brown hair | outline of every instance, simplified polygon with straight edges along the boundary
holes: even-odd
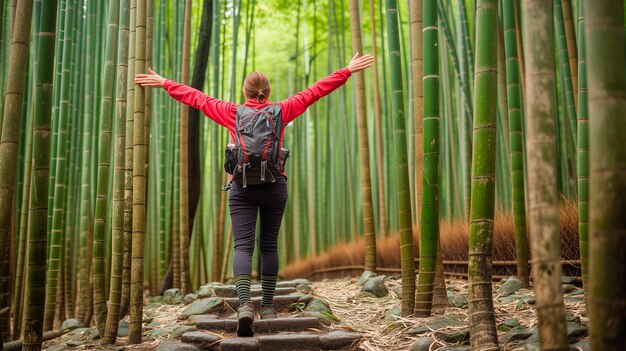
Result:
[[[248,97],[252,99],[256,99],[261,104],[265,102],[270,93],[270,84],[269,80],[263,73],[259,72],[252,72],[245,78],[243,86],[245,93]]]

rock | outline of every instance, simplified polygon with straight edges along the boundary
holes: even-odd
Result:
[[[146,327],[146,329],[155,329],[161,326],[161,323],[157,322],[153,322],[149,323]]]
[[[128,322],[123,320],[124,321],[120,321],[118,325],[118,329],[117,336],[120,337],[124,337],[128,336],[129,332],[129,324]]]
[[[183,299],[183,303],[186,305],[187,305],[197,300],[198,298],[199,297],[195,294],[192,293],[185,295]]]
[[[193,345],[176,342],[167,341],[167,342],[162,343],[154,350],[157,351],[198,351],[197,347]]]
[[[186,333],[187,332],[196,331],[196,327],[188,325],[180,325],[178,326],[177,326],[172,330],[170,334],[170,338],[178,338],[182,336],[182,334]]]
[[[470,346],[462,345],[458,346],[455,346],[445,347],[439,350],[444,351],[469,351],[471,350]]]
[[[524,351],[540,351],[540,347],[535,343],[528,343],[524,345]]]
[[[502,325],[511,328],[519,327],[521,326],[518,320],[514,318],[510,319],[508,319],[503,322]]]
[[[431,345],[434,341],[434,339],[430,337],[422,337],[417,340],[411,347],[409,351],[429,351]]]
[[[469,305],[468,304],[467,298],[463,295],[459,294],[454,294],[451,300],[448,296],[449,303],[454,307],[461,308],[465,308]]]
[[[206,285],[200,288],[197,292],[197,297],[202,299],[203,298],[212,297],[216,296],[214,289]],[[235,294],[232,296],[236,296],[236,291],[235,289]],[[226,287],[220,286],[220,288],[224,288]]]
[[[567,294],[577,289],[577,287],[573,285],[569,284],[563,284],[562,287],[563,293]]]
[[[583,340],[573,345],[572,346],[573,349],[577,351],[589,351],[591,350],[590,345],[588,340]]]
[[[561,283],[564,284],[571,284],[575,282],[575,278],[573,277],[562,275],[561,278]]]
[[[339,321],[339,319],[330,312],[322,312],[306,311],[302,313],[302,316],[309,317],[314,317],[318,319],[321,323],[325,325],[329,325],[331,324]]]
[[[162,303],[163,301],[163,296],[157,296],[153,297],[150,301],[150,302],[157,303]]]
[[[321,299],[316,297],[316,298],[311,299],[308,303],[305,308],[305,311],[316,312],[331,312],[330,308],[327,302]]]
[[[308,284],[300,284],[296,286],[296,290],[301,293],[306,294],[310,294],[313,292],[313,288]]]
[[[504,344],[510,343],[510,342],[518,340],[523,340],[527,339],[533,335],[533,330],[523,327],[519,326],[513,328],[506,333],[502,339]]]
[[[523,287],[523,285],[522,281],[514,277],[511,277],[505,281],[500,287],[497,292],[497,294],[499,297],[511,295],[512,294],[518,290]]]
[[[296,287],[299,285],[310,285],[312,284],[310,280],[302,278],[298,278],[291,281],[295,283]]]
[[[179,289],[173,288],[174,289],[169,289],[165,291],[163,300],[165,304],[173,305],[180,304],[182,301],[183,297]]]
[[[79,327],[66,334],[69,335],[77,335],[81,336],[83,335],[87,335],[88,333],[91,329],[89,328],[83,327]]]
[[[401,306],[395,306],[397,307],[393,307],[385,311],[385,319],[388,320],[392,321],[396,320],[399,315],[400,317],[401,310]]]
[[[58,345],[53,345],[47,348],[46,351],[60,351],[65,350],[67,349],[65,344],[56,344]]]
[[[60,330],[66,331],[73,330],[77,328],[84,327],[83,323],[76,319],[68,319],[64,321],[63,320],[62,326],[61,324]]]
[[[392,289],[392,290],[400,299],[402,296],[402,288],[403,287],[399,286]]]
[[[574,322],[567,322],[567,333],[568,339],[570,344],[577,342],[580,338],[588,336],[587,335],[587,328],[586,328],[578,323]]]
[[[463,329],[454,329],[440,330],[435,332],[435,336],[438,338],[450,343],[464,343],[469,341],[470,333],[468,328]]]
[[[101,339],[100,338],[100,334],[98,330],[94,327],[95,328],[90,328],[88,332],[84,335],[89,335],[89,337],[93,340]]]
[[[363,286],[369,279],[377,276],[377,274],[373,272],[369,271],[364,271],[359,278],[356,283],[359,286]]]
[[[190,343],[195,345],[202,350],[210,350],[219,348],[219,343],[223,338],[215,334],[207,332],[199,331],[193,331],[182,334],[181,341],[186,343]]]
[[[85,341],[79,340],[71,340],[67,342],[67,346],[72,348],[76,348],[77,347],[85,344]]]
[[[361,338],[361,334],[356,332],[351,332],[340,329],[336,329],[338,330],[333,330],[325,334],[320,335],[319,338],[321,345],[322,349],[334,350],[339,349],[344,349],[348,347],[353,344],[353,342]]]
[[[368,280],[363,287],[362,292],[368,292],[372,294],[377,297],[382,297],[387,296],[389,292],[384,282],[385,276],[384,275],[380,276],[374,277]]]
[[[167,329],[156,329],[149,331],[147,334],[147,336],[155,338],[161,336],[169,334],[170,331]]]
[[[190,316],[193,315],[214,313],[222,309],[224,305],[224,300],[221,298],[214,297],[206,299],[198,300],[191,304],[184,310],[182,312],[179,319],[186,319]]]
[[[448,327],[460,327],[466,325],[458,319],[464,317],[457,315],[453,314],[447,314],[449,315],[444,315],[432,317],[423,325],[418,326],[411,329],[408,332],[409,335],[417,335],[432,331]]]

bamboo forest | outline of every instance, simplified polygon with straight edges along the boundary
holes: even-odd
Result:
[[[420,351],[567,350],[626,351],[626,0],[2,0],[0,8],[0,350],[307,351],[311,350]]]

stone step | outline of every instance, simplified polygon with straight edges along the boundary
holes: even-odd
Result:
[[[314,317],[283,317],[281,318],[259,320],[261,319],[256,319],[253,324],[253,329],[255,333],[272,333],[288,331],[304,331],[310,328],[320,328],[321,325],[318,319]],[[206,319],[196,323],[196,328],[204,330],[219,331],[224,331],[228,333],[235,333],[237,329],[237,319]]]
[[[303,284],[306,285],[310,285],[311,283],[309,280],[305,279],[295,279],[293,280],[279,281],[276,283],[276,287],[279,288],[289,288],[287,287],[295,288],[299,285]],[[254,284],[250,287],[253,288],[261,288],[261,284]]]
[[[237,297],[237,293],[236,289],[234,285],[225,285],[223,286],[217,286],[213,288],[214,291],[217,297]],[[280,288],[276,288],[275,292],[275,296],[284,295],[290,294],[296,291],[295,287],[282,287]],[[251,289],[251,296],[256,297],[261,296],[262,292],[261,287],[255,287]]]
[[[297,302],[301,302],[306,303],[313,298],[312,296],[299,293],[294,293],[286,295],[275,296],[273,300],[273,305],[274,309],[278,312],[284,312],[289,311],[290,305]],[[224,298],[224,302],[228,307],[226,308],[227,310],[229,306],[232,310],[236,311],[239,306],[239,302],[238,298]],[[259,297],[252,297],[252,302],[254,305],[256,310],[259,310],[261,306],[261,299],[260,295]]]
[[[219,350],[222,351],[307,351],[330,350],[345,350],[351,347],[357,341],[362,337],[359,333],[349,332],[341,330],[336,330],[328,333],[319,335],[315,333],[281,333],[269,335],[263,335],[251,337],[238,337],[226,339],[221,342]]]

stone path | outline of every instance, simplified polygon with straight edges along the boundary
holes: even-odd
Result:
[[[257,315],[253,325],[254,337],[236,337],[237,324],[236,313],[239,303],[236,297],[235,286],[212,283],[204,286],[198,291],[210,296],[193,302],[182,313],[180,319],[186,320],[180,338],[173,338],[159,345],[156,351],[195,351],[204,350],[227,351],[273,351],[354,350],[362,336],[356,332],[329,328],[331,321],[336,320],[326,302],[307,293],[311,290],[309,280],[298,279],[291,281],[278,282],[274,302],[274,307],[279,315],[277,319],[261,320]],[[257,312],[261,302],[261,290],[259,285],[253,285],[251,290],[253,303]],[[169,296],[170,299],[177,300],[178,298]]]

